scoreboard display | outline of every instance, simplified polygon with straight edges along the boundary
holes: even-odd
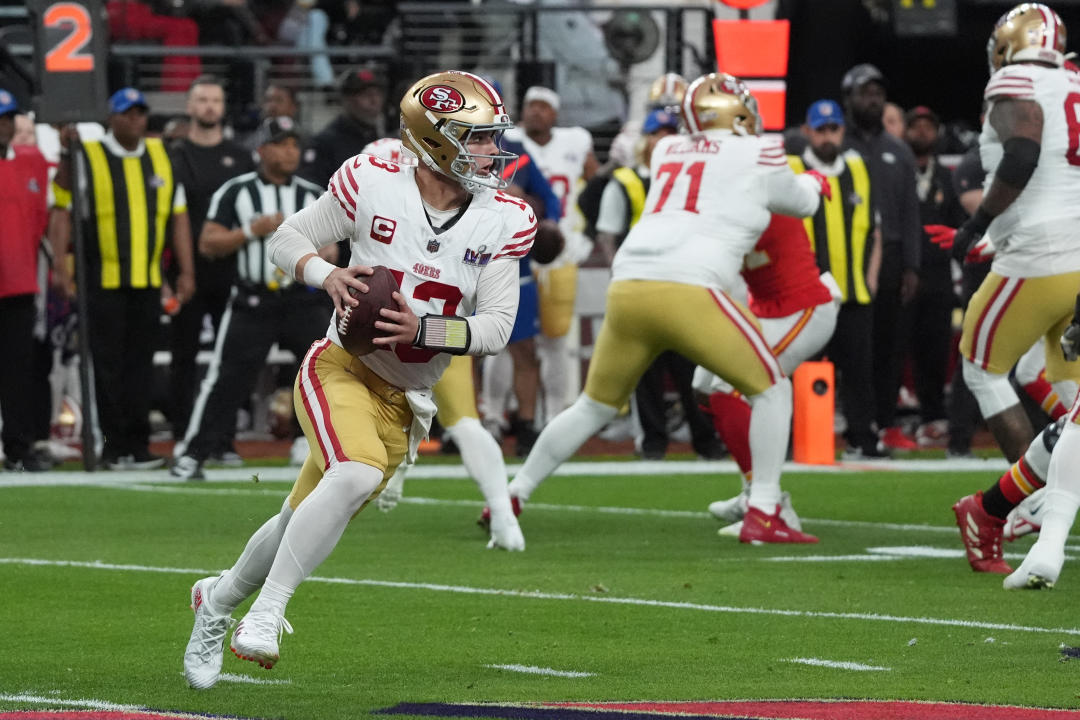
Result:
[[[894,29],[898,37],[954,36],[957,31],[957,13],[956,0],[893,0],[893,9]]]
[[[107,34],[104,26],[102,0],[29,0],[28,4],[34,35],[34,61],[38,84],[35,112],[37,122],[62,123],[101,119],[104,114],[106,91],[106,68]]]

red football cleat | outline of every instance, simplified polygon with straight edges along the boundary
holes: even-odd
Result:
[[[1003,532],[1005,521],[990,515],[982,507],[982,491],[975,494],[963,497],[952,506],[966,551],[968,562],[974,571],[1004,574],[1011,574],[1012,568],[1003,560],[1002,549]]]
[[[739,539],[742,543],[762,544],[795,543],[806,544],[819,542],[817,537],[789,527],[780,516],[780,506],[778,505],[774,514],[768,515],[753,506],[749,507],[743,519]]]
[[[480,517],[476,523],[487,532],[490,532],[491,516],[490,508],[485,506]],[[521,512],[521,506],[518,497],[511,495],[510,498],[513,512],[515,517],[520,516]]]
[[[905,434],[899,427],[894,426],[886,429],[881,433],[881,443],[885,448],[897,450],[911,450],[919,448],[917,442]]]

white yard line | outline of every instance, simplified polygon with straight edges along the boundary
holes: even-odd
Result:
[[[403,589],[471,595],[497,596],[528,599],[611,604],[717,613],[878,622],[985,629],[1029,633],[1047,633],[1080,636],[1080,628],[1056,628],[945,618],[904,616],[872,613],[856,613],[731,606],[643,599],[627,597],[594,596],[508,589],[488,588],[444,584],[311,576],[307,581],[332,584]],[[219,570],[151,566],[27,558],[0,558],[0,564],[81,568],[99,570],[148,572],[201,576],[216,574]]]
[[[844,661],[834,661],[815,658],[804,658],[798,657],[782,660],[785,662],[820,667],[857,671],[892,671],[889,667],[876,666]]]
[[[218,677],[221,681],[241,684],[264,685],[290,685],[292,680],[286,679],[263,679],[241,674],[227,673],[223,673]]]
[[[529,674],[542,675],[567,678],[579,678],[592,677],[597,674],[588,672],[558,670],[550,668],[531,666],[516,664],[486,664],[485,667]]]
[[[143,710],[142,706],[120,704],[94,699],[64,699],[56,697],[45,696],[23,693],[21,694],[0,694],[0,702],[43,704],[47,706],[76,707],[107,711],[132,712]]]
[[[856,463],[841,462],[834,465],[807,465],[788,462],[784,464],[784,472],[817,474],[856,473],[871,471],[912,473],[935,472],[1002,472],[1010,467],[1003,458],[992,459],[890,460]],[[733,461],[640,461],[619,462],[568,462],[559,467],[554,474],[560,476],[608,477],[613,476],[738,474],[738,468]],[[137,484],[147,482],[183,484],[195,487],[200,483],[173,478],[164,470],[139,472],[104,471],[92,473],[77,472],[7,473],[0,475],[0,488],[121,484]],[[299,469],[294,467],[263,467],[252,466],[240,468],[216,468],[206,470],[207,482],[251,482],[253,475],[266,482],[293,482]],[[426,465],[422,463],[410,470],[409,480],[440,479],[460,479],[469,477],[463,465]],[[507,464],[508,473],[512,476],[520,469],[521,464]]]

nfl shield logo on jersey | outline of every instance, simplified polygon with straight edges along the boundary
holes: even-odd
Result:
[[[440,241],[436,238],[431,238],[428,242],[426,248],[429,253],[435,253],[439,251],[440,245]]]

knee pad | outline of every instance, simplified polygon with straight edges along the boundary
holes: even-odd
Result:
[[[963,376],[966,384],[978,403],[981,412],[984,418],[992,417],[1019,403],[1019,399],[1009,380],[1008,376],[991,373],[968,360],[964,357],[963,364]]]
[[[784,377],[778,382],[768,388],[764,391],[753,396],[748,396],[747,400],[752,407],[759,403],[764,402],[786,403],[790,407],[793,401],[793,391],[790,379]]]
[[[620,409],[595,400],[582,393],[570,408],[577,412],[595,422],[605,425],[616,418]]]
[[[1032,442],[1025,453],[1024,458],[1037,477],[1044,482],[1047,480],[1050,462],[1054,449],[1060,437],[1065,424],[1065,416],[1046,426]]]
[[[348,510],[349,514],[355,513],[383,482],[383,471],[373,466],[353,461],[335,463],[326,471],[315,490],[310,497],[319,492],[332,498],[334,503]]]

